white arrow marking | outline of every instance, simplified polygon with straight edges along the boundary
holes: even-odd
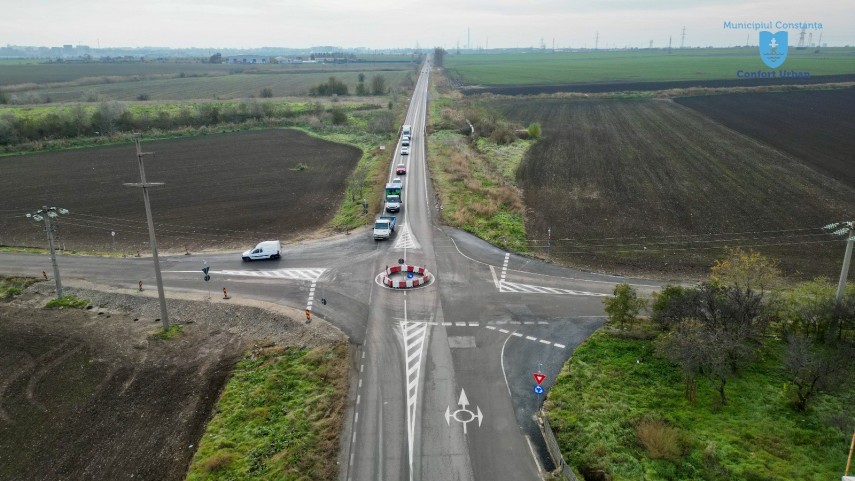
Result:
[[[459,404],[464,410],[469,403],[469,402],[467,398],[463,389],[461,389],[461,393],[458,404]]]
[[[480,428],[483,419],[483,415],[479,407],[476,406],[477,412],[477,417],[479,422],[479,426]]]
[[[447,409],[445,413],[445,418],[448,426],[449,425],[450,427],[450,416],[451,418],[450,411],[450,407],[447,407]]]

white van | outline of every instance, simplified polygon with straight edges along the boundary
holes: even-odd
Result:
[[[281,244],[279,240],[273,241],[263,241],[256,245],[255,248],[243,252],[242,257],[243,261],[248,261],[262,259],[279,259],[281,256]]]

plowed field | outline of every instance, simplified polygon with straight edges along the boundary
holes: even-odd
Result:
[[[850,89],[760,94],[733,94],[714,96],[680,98],[675,101],[699,112],[728,127],[762,141],[792,155],[811,167],[855,188],[855,95],[855,87]]]
[[[321,227],[333,216],[342,200],[347,179],[361,156],[360,149],[317,139],[296,130],[263,130],[180,139],[143,142],[143,150],[157,153],[144,158],[148,182],[165,182],[165,186],[151,189],[151,203],[159,245],[166,249],[214,247],[243,247],[265,239],[290,239]],[[22,216],[44,205],[66,207],[72,213],[59,219],[59,239],[66,249],[112,249],[112,232],[116,232],[117,251],[147,250],[148,235],[141,189],[122,186],[127,182],[139,182],[140,175],[134,146],[126,144],[99,148],[0,158],[0,245],[46,246],[44,231]]]
[[[805,166],[798,159],[731,130],[691,110],[669,101],[524,99],[495,101],[498,108],[511,118],[525,123],[539,120],[544,129],[543,139],[532,147],[518,172],[518,183],[523,187],[527,211],[527,231],[533,249],[547,254],[547,228],[552,227],[552,257],[594,269],[666,275],[704,273],[725,247],[751,247],[779,260],[784,271],[797,276],[836,275],[844,246],[818,229],[824,224],[855,216],[855,196],[850,188]]]

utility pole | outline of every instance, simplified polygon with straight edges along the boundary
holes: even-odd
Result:
[[[44,206],[33,214],[27,213],[26,217],[36,222],[44,221],[45,225],[45,230],[48,236],[51,261],[54,273],[56,288],[56,295],[59,300],[63,295],[63,289],[61,281],[60,274],[56,258],[54,244],[54,238],[55,226],[51,221],[60,215],[64,215],[69,213],[68,209]]]
[[[548,257],[551,257],[551,226],[549,226],[548,229],[547,233],[548,235],[548,242],[547,246],[548,252]]]
[[[596,32],[595,41],[595,50],[598,50],[598,46],[599,34],[600,33]]]
[[[853,244],[855,244],[855,221],[842,222],[833,223],[823,227],[827,230],[837,229],[831,233],[837,235],[845,235],[847,238],[847,246],[846,248],[836,296],[836,303],[842,302],[845,291],[852,254],[853,248]]]
[[[152,187],[162,186],[165,183],[152,183],[146,181],[143,158],[144,156],[154,154],[151,152],[142,152],[140,142],[140,136],[137,132],[134,137],[134,140],[140,173],[140,183],[124,183],[125,186],[142,188],[149,232],[150,242],[153,256],[161,313],[161,319],[164,331],[169,330],[169,322],[158,255],[157,246],[154,227],[150,205],[148,189]]]
[[[686,27],[684,26],[682,30],[681,42],[680,49],[684,49],[685,47],[685,41],[686,31],[685,33]]]

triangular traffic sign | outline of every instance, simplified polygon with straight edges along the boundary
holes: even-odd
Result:
[[[545,380],[546,376],[545,374],[539,373],[533,373],[534,378],[537,384],[539,385]]]

